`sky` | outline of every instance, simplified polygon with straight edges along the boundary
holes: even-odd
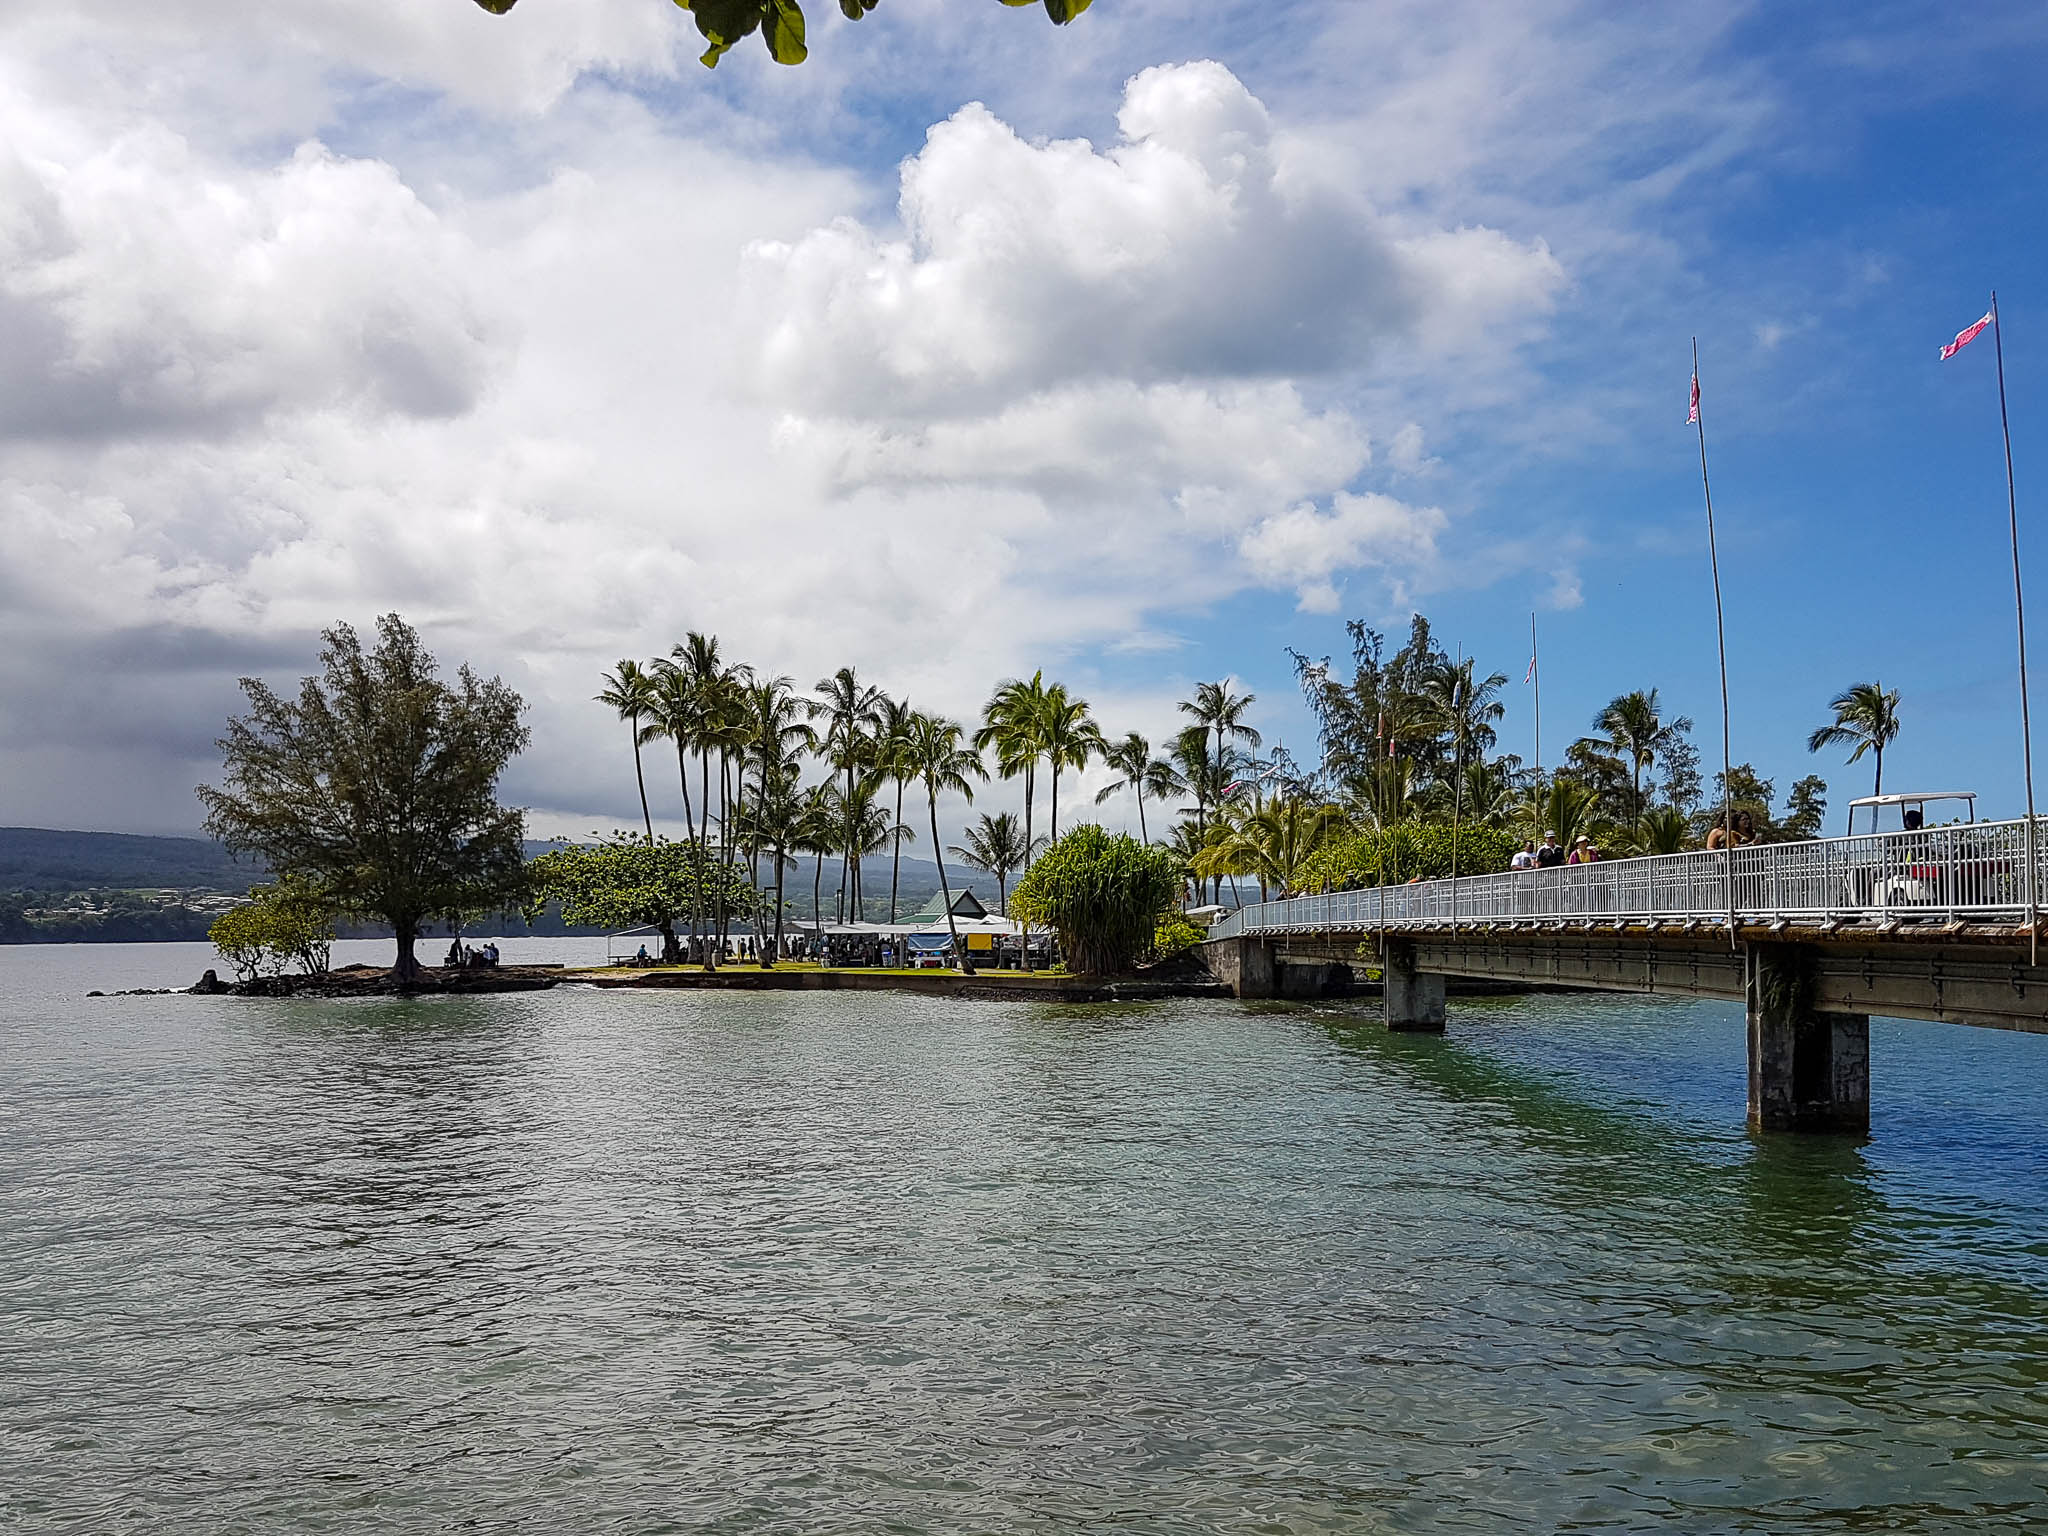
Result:
[[[1944,364],[1937,348],[2000,293],[2021,538],[2048,612],[2048,9],[1898,3],[1680,7],[1420,0],[1103,0],[1066,28],[990,0],[888,0],[858,25],[811,3],[809,63],[779,68],[751,41],[708,72],[688,16],[663,0],[525,0],[502,18],[456,0],[15,0],[0,9],[0,823],[188,834],[243,674],[286,686],[314,668],[322,628],[400,611],[443,661],[500,675],[529,701],[533,740],[504,785],[542,837],[638,820],[625,728],[590,697],[618,657],[653,658],[693,630],[802,687],[845,664],[922,708],[969,718],[997,680],[1042,669],[1091,701],[1104,729],[1167,738],[1195,681],[1233,678],[1269,742],[1314,755],[1289,653],[1343,655],[1349,618],[1398,635],[1421,610],[1443,640],[1507,675],[1502,747],[1531,755],[1530,620],[1541,633],[1544,758],[1553,759],[1615,693],[1655,686],[1715,767],[1721,752],[1714,610],[1688,380],[1697,336],[1727,622],[1733,756],[1778,781],[1827,776],[1833,829],[1870,769],[1804,750],[1836,691],[1872,678],[1902,694],[1886,788],[1977,789],[1993,815],[2022,808],[2012,580],[1992,334]]]

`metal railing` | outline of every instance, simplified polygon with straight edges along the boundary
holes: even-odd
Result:
[[[1636,858],[1304,896],[1244,906],[1209,929],[1212,939],[1256,932],[1395,929],[1448,924],[1640,919],[1727,923],[1755,924],[1777,921],[1926,919],[2025,922],[2031,900],[2048,892],[2038,845],[2031,890],[2026,879],[2028,824],[2017,819],[1808,841]]]

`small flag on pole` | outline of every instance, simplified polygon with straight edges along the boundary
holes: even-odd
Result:
[[[1985,329],[1993,323],[1993,315],[1987,311],[1985,315],[1958,333],[1953,340],[1942,347],[1940,353],[1940,360],[1948,360],[1977,337]]]
[[[1699,423],[1700,393],[1699,381],[1695,370],[1691,381],[1690,406],[1687,424],[1695,424]]]
[[[1532,657],[1524,679],[1525,684],[1531,682],[1535,677],[1537,662],[1536,658],[1532,653]]]

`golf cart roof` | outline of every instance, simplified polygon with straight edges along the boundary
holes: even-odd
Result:
[[[1851,808],[1913,804],[1942,800],[1955,800],[1974,801],[1977,797],[1976,792],[1960,791],[1897,793],[1857,798],[1848,803]]]

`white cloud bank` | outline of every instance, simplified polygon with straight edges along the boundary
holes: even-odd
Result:
[[[0,120],[0,785],[0,821],[185,826],[237,671],[302,671],[319,625],[398,607],[442,653],[501,671],[535,703],[536,740],[513,791],[582,825],[627,808],[609,723],[588,699],[598,669],[701,628],[803,683],[850,659],[931,707],[971,710],[991,679],[1096,648],[1161,646],[1188,612],[1250,587],[1273,587],[1325,612],[1351,572],[1392,586],[1428,578],[1448,515],[1372,487],[1375,428],[1346,403],[1345,384],[1388,345],[1423,355],[1547,313],[1564,278],[1543,244],[1477,228],[1414,228],[1347,195],[1220,64],[1149,68],[1127,85],[1115,145],[1027,141],[978,105],[942,121],[901,171],[901,227],[853,222],[849,179],[677,139],[627,100],[598,93],[557,106],[546,130],[574,154],[522,188],[432,181],[313,139],[261,157],[201,141],[57,68],[14,70]],[[1417,469],[1422,435],[1404,414],[1388,426],[1392,468]]]

